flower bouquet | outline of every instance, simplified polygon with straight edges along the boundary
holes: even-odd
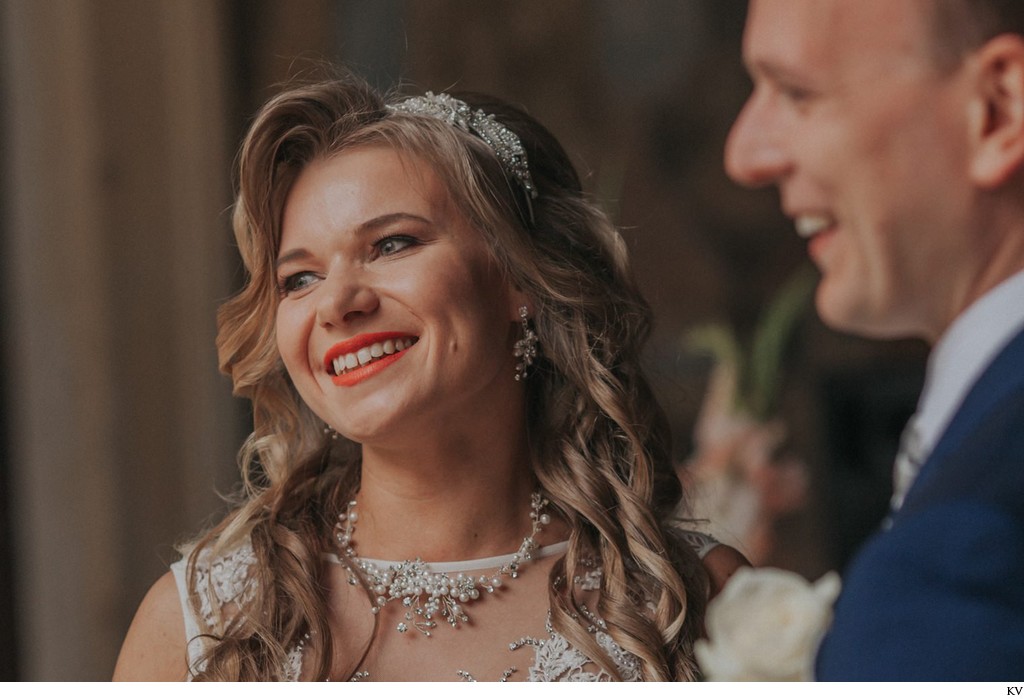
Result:
[[[721,593],[709,605],[706,620],[708,639],[697,641],[695,651],[698,662],[708,681],[813,681],[814,660],[819,646],[831,622],[833,606],[841,588],[838,574],[831,572],[812,584],[796,573],[770,568],[741,568],[728,582]]]
[[[691,493],[691,510],[685,515],[710,521],[717,539],[739,547],[755,565],[767,561],[774,546],[774,523],[779,517],[803,507],[808,489],[807,465],[791,454],[781,458],[777,452],[786,439],[786,428],[776,414],[785,351],[812,298],[817,276],[810,268],[801,268],[784,286],[764,312],[748,347],[743,345],[734,331],[726,324],[712,324],[689,331],[684,342],[690,352],[708,355],[715,361],[694,433],[695,451],[679,474]]]

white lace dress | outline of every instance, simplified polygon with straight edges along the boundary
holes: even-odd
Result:
[[[214,624],[214,607],[208,592],[212,590],[220,607],[243,607],[253,596],[255,583],[248,570],[257,563],[251,546],[246,542],[224,556],[215,558],[200,556],[196,584],[199,614],[209,627]],[[550,615],[544,626],[546,636],[538,637],[527,636],[509,642],[508,647],[511,651],[527,648],[533,649],[533,661],[528,670],[527,680],[536,682],[569,681],[608,681],[612,677],[551,627]],[[185,558],[171,565],[183,610],[190,668],[197,669],[208,639],[202,636],[198,619],[189,602]],[[634,655],[622,649],[605,630],[603,621],[592,615],[588,628],[598,644],[615,664],[620,677],[626,681],[640,680],[640,662]],[[704,533],[687,531],[681,534],[701,558],[719,543]],[[302,650],[299,646],[291,651],[285,680],[299,680],[302,670]],[[536,560],[564,553],[566,546],[565,542],[542,548],[533,555]],[[593,571],[577,584],[584,590],[596,590],[600,582],[600,569]],[[477,680],[468,673],[453,670],[452,679]]]

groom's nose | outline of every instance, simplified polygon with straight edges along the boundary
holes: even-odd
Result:
[[[755,187],[776,183],[788,174],[791,164],[786,136],[787,130],[784,112],[778,108],[778,96],[774,96],[768,87],[757,87],[748,99],[732,127],[726,143],[724,160],[727,174],[739,184]]]

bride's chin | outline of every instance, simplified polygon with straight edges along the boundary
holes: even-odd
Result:
[[[415,442],[415,436],[409,436],[406,431],[393,422],[386,421],[364,422],[354,424],[350,421],[346,421],[335,429],[337,433],[352,442],[359,444],[365,448],[372,448],[378,445],[387,447],[391,449],[411,441]]]
[[[339,434],[350,440],[361,444],[392,441],[405,441],[410,430],[408,418],[396,407],[394,397],[382,396],[373,400],[348,403],[344,406],[332,406],[328,409],[317,414],[323,416],[326,424]]]

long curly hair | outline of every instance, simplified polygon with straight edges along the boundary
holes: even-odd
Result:
[[[214,608],[201,622],[211,642],[196,672],[196,679],[268,680],[282,677],[291,651],[308,639],[302,665],[315,679],[327,678],[332,657],[322,552],[330,549],[332,526],[340,505],[359,487],[360,448],[344,439],[329,440],[290,382],[276,348],[274,319],[278,300],[274,263],[281,237],[282,211],[291,186],[306,164],[363,145],[385,145],[429,163],[446,185],[453,203],[480,234],[508,278],[532,299],[542,351],[526,380],[530,458],[536,479],[571,531],[567,553],[553,567],[549,589],[553,627],[615,678],[616,666],[587,630],[573,580],[595,561],[603,570],[597,611],[618,645],[640,658],[643,679],[660,681],[696,678],[692,644],[701,632],[708,580],[693,550],[677,537],[672,518],[683,493],[671,464],[669,426],[641,370],[640,351],[650,331],[651,315],[631,276],[624,242],[605,214],[585,198],[574,166],[553,136],[525,112],[492,98],[466,94],[456,96],[494,116],[522,140],[539,197],[530,203],[484,141],[438,119],[389,109],[400,98],[384,96],[356,78],[347,76],[289,88],[263,106],[245,137],[239,158],[234,231],[248,277],[241,291],[219,309],[219,367],[232,378],[235,393],[252,401],[253,430],[239,453],[244,492],[234,510],[193,546],[187,567],[193,606],[198,610],[202,562],[228,553],[247,537],[256,557],[243,601],[219,607],[211,589],[206,592]]]

